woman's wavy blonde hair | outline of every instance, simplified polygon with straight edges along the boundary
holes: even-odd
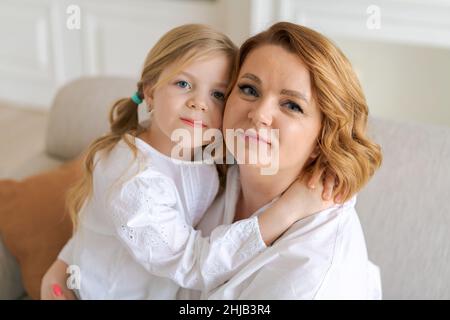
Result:
[[[140,97],[144,99],[144,90],[153,90],[170,80],[175,75],[195,60],[217,53],[223,53],[229,57],[230,61],[234,62],[238,50],[234,43],[225,35],[205,25],[197,24],[188,24],[174,28],[161,37],[148,54],[145,60],[140,80],[137,84],[137,91]],[[93,188],[93,182],[94,158],[96,153],[103,150],[109,153],[122,138],[131,149],[136,159],[138,151],[133,140],[128,138],[126,134],[136,137],[146,129],[138,124],[138,107],[129,97],[119,100],[114,103],[109,113],[110,132],[94,141],[85,152],[83,173],[82,178],[67,192],[66,204],[75,229],[78,222],[78,215],[84,203],[91,196]],[[217,164],[219,175],[222,182],[226,173],[226,166]],[[174,70],[164,78],[160,78],[161,73],[169,66]]]
[[[269,44],[280,46],[299,57],[309,69],[314,97],[323,116],[322,125],[318,138],[319,156],[302,170],[302,174],[311,175],[316,172],[322,174],[326,170],[336,178],[335,195],[340,194],[343,202],[348,200],[364,186],[381,164],[382,158],[380,146],[369,139],[366,134],[368,108],[362,88],[351,64],[339,48],[323,35],[306,27],[287,22],[280,22],[273,25],[268,29],[253,36],[243,43],[240,49],[232,76],[232,85],[236,81],[241,67],[249,53],[260,46]]]

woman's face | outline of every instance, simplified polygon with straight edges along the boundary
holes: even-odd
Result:
[[[245,130],[254,129],[260,137],[255,139],[244,135],[229,136],[224,132],[227,147],[239,163],[248,163],[248,154],[257,151],[249,146],[248,141],[262,143],[269,142],[265,147],[274,154],[272,149],[278,147],[278,170],[289,170],[298,175],[308,161],[317,156],[318,150],[316,141],[321,127],[322,116],[313,98],[309,71],[299,57],[276,45],[263,45],[251,51],[247,56],[240,70],[237,81],[226,103],[223,122],[223,129],[241,129]],[[245,159],[238,153],[236,147],[242,140],[247,141],[245,145],[246,155]],[[270,129],[278,129],[278,142],[270,140],[271,136],[267,134]],[[262,167],[261,163],[257,161],[256,166]]]

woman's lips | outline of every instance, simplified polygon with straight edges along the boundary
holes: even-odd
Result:
[[[187,118],[180,118],[181,121],[190,126],[193,127],[198,126],[196,127],[200,126],[204,128],[208,127],[200,120],[196,120]]]
[[[257,142],[261,142],[260,141],[269,145],[270,147],[271,143],[271,142],[257,134],[247,133],[241,133],[245,139],[253,140]]]

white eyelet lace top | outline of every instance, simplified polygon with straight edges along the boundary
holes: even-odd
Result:
[[[179,287],[209,291],[227,281],[254,257],[266,248],[260,233],[257,216],[231,224],[219,226],[212,231],[209,237],[202,237],[201,232],[194,229],[216,196],[219,186],[218,174],[215,165],[172,159],[160,153],[142,140],[128,135],[139,150],[137,159],[133,159],[133,153],[125,141],[121,140],[108,154],[100,153],[96,155],[93,176],[93,195],[84,205],[79,215],[79,225],[77,231],[59,254],[59,258],[68,264],[79,266],[80,273],[78,294],[83,299],[175,299]]]

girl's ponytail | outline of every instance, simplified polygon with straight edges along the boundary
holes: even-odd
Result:
[[[115,102],[110,111],[109,118],[111,134],[121,136],[126,133],[135,132],[138,128],[138,107],[134,101],[130,98],[122,98]]]
[[[93,141],[85,154],[83,175],[81,179],[77,182],[69,190],[66,199],[66,204],[73,223],[74,229],[77,227],[78,219],[78,214],[84,203],[92,193],[94,162],[95,153],[104,150],[108,152],[113,149],[116,144],[122,139],[126,142],[133,152],[135,157],[137,156],[137,149],[134,143],[127,138],[125,134],[130,134],[136,136],[146,129],[139,125],[138,114],[138,105],[131,97],[120,99],[113,104],[109,115],[110,129],[109,133]],[[142,99],[142,95],[138,89],[137,95]],[[143,87],[139,82],[138,87]]]

